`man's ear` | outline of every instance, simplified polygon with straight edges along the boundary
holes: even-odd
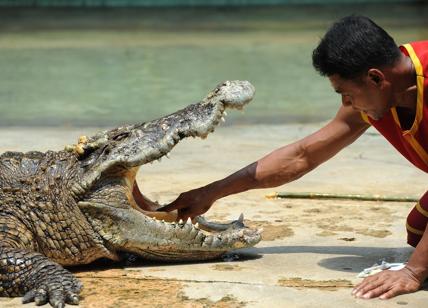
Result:
[[[374,69],[369,69],[367,74],[368,80],[368,81],[372,83],[376,86],[380,87],[385,79],[383,72],[378,69],[376,69],[372,68]]]

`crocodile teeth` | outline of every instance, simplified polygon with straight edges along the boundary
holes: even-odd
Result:
[[[190,217],[189,216],[186,222],[186,224],[188,224],[192,225],[192,221]]]
[[[217,237],[216,236],[213,240],[212,245],[212,247],[216,247],[220,246],[221,242],[221,240]]]
[[[183,220],[181,218],[179,221],[179,224],[183,224]]]
[[[190,231],[189,232],[191,238],[194,239],[197,235],[199,232],[195,227],[192,227]]]
[[[227,112],[225,110],[223,113],[224,116],[227,116]]]
[[[197,221],[195,225],[194,225],[196,229],[199,229],[199,223]]]
[[[198,242],[203,242],[203,238],[204,239],[206,235],[202,232],[198,232],[195,238],[195,241]]]
[[[181,228],[185,235],[186,234],[190,234],[192,230],[192,226],[187,224],[183,224],[185,225],[181,227]]]
[[[238,219],[238,221],[243,223],[244,219],[244,217],[243,213],[241,213]]]
[[[206,237],[203,243],[203,246],[206,247],[211,245],[213,241],[213,236],[210,236]]]
[[[224,117],[221,117],[221,121],[223,122],[227,122],[226,121]]]

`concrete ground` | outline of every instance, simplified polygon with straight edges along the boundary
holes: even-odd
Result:
[[[413,203],[286,199],[268,200],[265,195],[274,191],[369,194],[418,197],[426,191],[426,175],[411,165],[403,158],[373,130],[369,130],[365,135],[334,158],[298,181],[273,189],[251,191],[219,200],[206,215],[209,219],[222,220],[236,219],[243,211],[246,224],[264,228],[263,241],[253,248],[235,252],[229,259],[212,262],[177,264],[160,264],[140,260],[118,264],[101,263],[72,269],[85,285],[82,295],[81,307],[266,307],[426,307],[426,291],[400,296],[387,301],[354,299],[351,295],[352,286],[360,282],[357,273],[381,260],[396,262],[405,262],[413,250],[406,245],[405,219]],[[171,159],[141,167],[138,177],[140,187],[150,198],[165,203],[172,201],[179,193],[220,178],[254,161],[270,151],[304,136],[317,129],[320,125],[222,126],[206,140],[184,140],[171,153]],[[96,129],[2,128],[0,132],[0,152],[8,150],[60,149],[65,143],[74,143],[79,134],[92,134]],[[0,298],[0,307],[20,307],[20,299]]]

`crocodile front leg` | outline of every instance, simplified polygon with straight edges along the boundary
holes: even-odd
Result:
[[[81,289],[81,283],[68,271],[41,254],[20,249],[13,249],[0,247],[0,296],[7,296],[12,297],[24,295],[23,300],[23,304],[34,301],[38,305],[42,305],[48,302],[54,307],[63,307],[65,303],[78,305],[79,301],[78,295]]]
[[[41,254],[30,250],[33,242],[29,237],[29,232],[22,232],[23,228],[18,219],[8,218],[7,222],[0,219],[0,257],[0,296],[16,297],[24,295],[23,300],[23,304],[34,301],[38,305],[42,305],[48,302],[54,307],[64,307],[65,303],[72,304],[78,304],[79,300],[79,294],[82,287],[81,283],[68,271],[58,264]]]

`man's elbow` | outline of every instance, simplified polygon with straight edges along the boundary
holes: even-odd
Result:
[[[309,151],[303,146],[297,143],[296,148],[296,154],[294,157],[292,164],[292,168],[284,168],[288,173],[287,177],[292,181],[296,180],[300,178],[318,166],[317,165],[316,161],[310,159]]]

